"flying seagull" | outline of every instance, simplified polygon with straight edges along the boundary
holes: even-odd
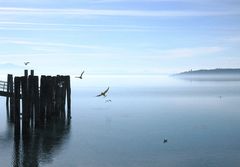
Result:
[[[27,65],[31,62],[24,62],[25,65]]]
[[[83,71],[80,76],[74,77],[77,78],[82,79],[82,77],[85,71]]]
[[[100,94],[95,97],[99,97],[102,96],[106,97],[107,96],[106,92],[107,93],[109,89],[109,86],[105,91],[100,93]]]

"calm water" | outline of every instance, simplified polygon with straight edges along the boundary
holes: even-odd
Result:
[[[18,163],[22,166],[59,167],[160,167],[240,167],[240,82],[192,82],[159,76],[129,76],[113,77],[105,76],[97,77],[91,76],[87,77],[83,80],[76,80],[72,77],[72,119],[70,123],[66,122],[62,122],[54,123],[41,131],[34,132],[30,141],[14,142],[14,138],[12,125],[7,122],[5,108],[5,99],[0,97],[0,166],[7,167],[13,166]],[[94,96],[103,90],[110,86],[109,96],[105,98],[97,98]],[[105,103],[105,99],[111,99],[113,102]],[[164,138],[168,139],[168,143],[163,143]]]

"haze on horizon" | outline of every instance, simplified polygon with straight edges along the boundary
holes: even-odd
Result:
[[[83,70],[87,71],[91,74],[152,74],[175,73],[192,69],[229,68],[238,68],[240,63],[240,59],[239,55],[240,51],[240,2],[236,0],[150,0],[84,0],[80,2],[76,0],[60,1],[51,1],[43,0],[39,1],[29,0],[0,0],[0,67],[7,64],[11,64],[16,67],[24,67],[23,61],[29,61],[31,62],[28,68],[34,69],[41,73],[61,73],[78,74]]]

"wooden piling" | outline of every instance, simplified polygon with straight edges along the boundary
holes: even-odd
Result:
[[[45,84],[46,84],[45,90],[47,94],[46,99],[47,100],[46,103],[46,119],[49,120],[51,119],[53,107],[52,103],[53,104],[52,100],[53,98],[53,81],[51,76],[47,76],[47,79]]]
[[[24,76],[27,77],[28,75],[28,70],[24,70]]]
[[[7,88],[8,96],[6,98],[6,103],[7,115],[8,119],[10,116],[10,120],[12,120],[13,122],[14,116],[14,104],[13,89],[13,75],[9,74],[8,73],[7,80]],[[9,103],[9,98],[10,100],[10,106]]]
[[[21,78],[19,77],[15,77],[14,82],[14,100],[15,104],[14,104],[15,106],[14,119],[14,123],[15,129],[14,127],[15,136],[21,135],[20,134],[20,92]]]
[[[46,126],[48,122],[55,121],[65,120],[66,115],[68,119],[71,118],[71,93],[70,76],[61,76],[59,75],[54,77],[50,76],[46,76],[42,75],[40,81],[40,91],[39,88],[39,80],[38,76],[34,76],[34,72],[35,71],[31,70],[31,75],[28,76],[28,70],[24,70],[24,76],[14,78],[14,85],[13,82],[13,76],[8,74],[8,80],[7,93],[9,93],[9,96],[6,100],[6,104],[9,108],[9,98],[10,100],[10,110],[9,114],[12,121],[15,125],[15,135],[20,135],[22,131],[22,134],[25,139],[30,133],[30,129],[32,129]],[[66,111],[66,101],[67,103],[67,114]],[[20,116],[22,112],[22,122]],[[22,110],[20,105],[22,101]]]
[[[28,77],[26,76],[22,77],[21,77],[22,93],[22,129],[23,135],[27,135],[29,130],[30,122],[29,123],[30,119],[29,104],[29,100],[28,83]]]
[[[60,84],[62,81],[60,76],[57,76],[56,78],[55,93],[56,91],[55,96],[55,109],[57,113],[55,114],[58,116],[62,115],[61,114],[61,109],[62,109],[61,105],[62,99],[61,101],[62,92],[61,94],[62,90],[62,86]]]
[[[7,115],[9,118],[9,98],[11,97],[7,96],[6,99],[6,107]],[[7,79],[7,92],[11,91],[10,90],[9,85],[10,74],[8,74]]]
[[[66,80],[67,92],[67,116],[70,120],[71,116],[71,89],[70,80],[70,76],[66,76]]]
[[[60,82],[62,83],[61,90],[61,96],[60,94],[61,100],[60,105],[61,107],[60,112],[60,116],[61,118],[65,118],[65,113],[66,109],[65,111],[66,101],[66,83],[67,85],[65,77],[63,76],[60,77]]]
[[[33,85],[34,101],[34,111],[35,115],[34,113],[35,127],[37,127],[35,128],[40,127],[40,112],[39,97],[40,99],[39,94],[39,87],[38,80],[38,76],[34,76],[33,79]]]
[[[36,122],[37,120],[39,124],[40,113],[39,115],[39,94],[38,81],[38,77],[36,76],[30,75],[28,78],[28,100],[29,106],[28,104],[29,110],[29,112],[30,124],[33,129],[36,124]],[[35,116],[37,115],[38,117]]]
[[[57,86],[56,79],[57,81],[56,77],[52,77],[52,87],[53,85],[52,91],[53,89],[52,96],[52,100],[53,110],[52,108],[53,112],[52,110],[54,116],[57,117],[58,115],[58,113],[56,109],[56,91],[57,87],[55,86]]]
[[[30,73],[31,76],[34,76],[34,70],[31,70]]]
[[[30,124],[32,128],[34,125],[34,113],[35,115],[34,110],[34,95],[35,97],[34,90],[34,76],[30,75],[28,78],[28,89],[29,103],[28,107],[29,107],[30,120]]]
[[[44,123],[45,119],[46,103],[46,90],[45,92],[46,87],[45,89],[46,85],[45,86],[46,82],[46,76],[42,75],[41,77],[40,90],[40,119],[42,126]]]
[[[9,88],[10,93],[9,91],[10,95],[10,116],[13,121],[14,117],[14,113],[15,109],[14,110],[15,107],[14,102],[15,104],[14,99],[14,89],[13,91],[14,87],[13,82],[13,77],[14,76],[10,75],[9,82],[9,86],[10,90]]]

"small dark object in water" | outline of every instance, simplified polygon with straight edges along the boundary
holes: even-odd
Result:
[[[167,143],[169,141],[165,138],[163,142],[163,143]]]

